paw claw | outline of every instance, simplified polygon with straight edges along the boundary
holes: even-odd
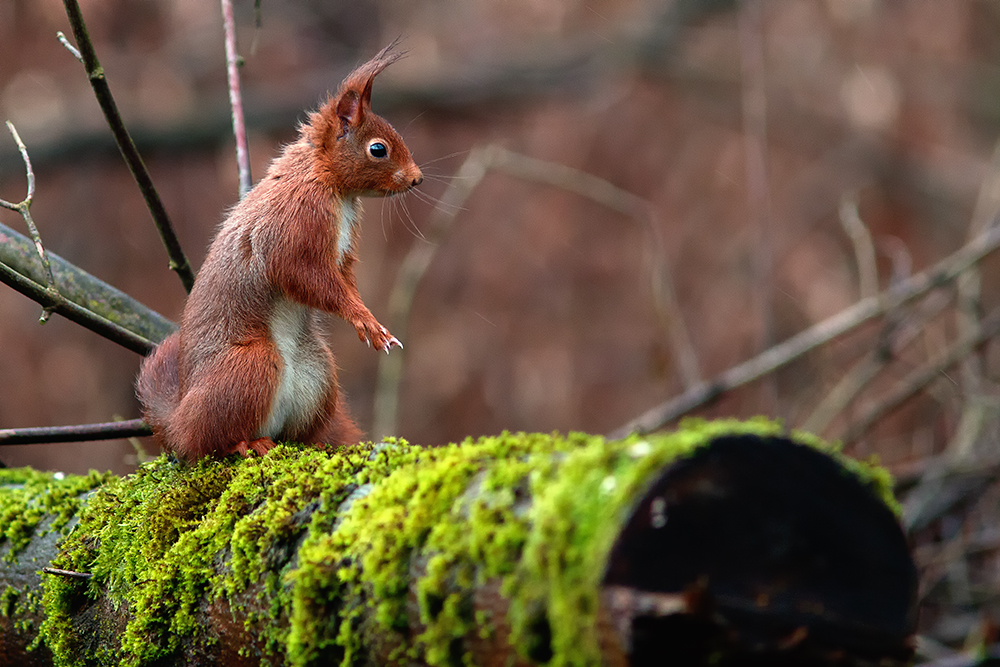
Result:
[[[243,457],[248,457],[251,451],[259,456],[265,456],[269,450],[277,445],[270,437],[264,437],[249,441],[245,440],[241,441],[234,446],[230,453],[237,453]]]

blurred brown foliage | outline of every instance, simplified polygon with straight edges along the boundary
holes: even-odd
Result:
[[[593,174],[652,203],[700,375],[707,379],[859,300],[864,279],[840,209],[852,200],[872,239],[879,290],[955,251],[997,213],[1000,165],[993,156],[1000,124],[1000,4],[992,0],[775,0],[756,4],[721,0],[393,0],[334,3],[275,0],[263,3],[259,30],[249,1],[237,5],[245,101],[256,177],[303,117],[349,68],[400,34],[409,56],[380,77],[373,106],[397,125],[428,177],[421,195],[366,203],[358,282],[369,307],[383,321],[393,280],[454,173],[473,147],[490,144]],[[610,431],[683,390],[675,351],[657,317],[649,280],[649,235],[633,221],[577,194],[500,173],[487,175],[463,206],[416,294],[406,345],[398,434],[416,443],[435,444],[505,429]],[[133,183],[113,146],[80,65],[54,38],[69,28],[59,0],[7,0],[0,4],[0,115],[15,122],[32,156],[39,185],[33,213],[47,247],[175,319],[185,298]],[[89,0],[81,5],[113,90],[195,267],[237,190],[228,116],[221,20],[217,4],[182,0]],[[989,634],[991,612],[998,612],[997,501],[998,350],[988,345],[974,362],[951,369],[847,449],[857,455],[876,454],[926,496],[930,476],[958,498],[925,521],[908,514],[926,577],[923,630],[950,643]],[[39,307],[11,290],[0,288],[0,427],[100,422],[139,414],[131,385],[139,359],[59,317],[39,328]],[[771,415],[800,426],[853,364],[878,346],[886,322],[870,323],[698,411],[703,417]],[[962,327],[954,301],[943,300],[919,327],[915,336],[822,434],[836,440],[854,417],[910,372],[941,355]],[[6,465],[126,471],[134,460],[127,442],[7,447],[0,454]],[[330,320],[330,335],[352,411],[363,428],[370,428],[377,359],[342,321]],[[11,140],[0,140],[0,197],[16,201],[23,197],[24,170]],[[997,258],[982,263],[981,311],[998,303]],[[979,469],[978,483],[953,482],[955,467]],[[20,230],[17,214],[0,210],[0,221]]]

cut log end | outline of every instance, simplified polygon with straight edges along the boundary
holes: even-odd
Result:
[[[827,454],[784,438],[736,435],[723,437],[665,469],[634,508],[610,554],[601,592],[603,654],[633,667],[663,664],[669,655],[671,664],[747,665],[751,664],[884,665],[906,664],[911,658],[916,606],[917,573],[895,515],[878,494]]]

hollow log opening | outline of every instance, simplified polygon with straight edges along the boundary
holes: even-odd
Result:
[[[637,504],[612,549],[603,583],[602,606],[612,621],[619,647],[632,667],[659,665],[904,664],[913,656],[909,641],[915,626],[917,574],[897,518],[876,493],[824,453],[784,438],[737,435],[721,437],[666,469]]]

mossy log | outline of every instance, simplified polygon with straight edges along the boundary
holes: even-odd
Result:
[[[126,477],[53,475],[22,469],[0,471],[0,665],[481,665],[492,667],[523,665],[784,664],[903,665],[912,658],[916,580],[885,470],[850,460],[810,436],[784,433],[775,422],[749,422],[689,422],[678,432],[614,441],[586,435],[507,435],[426,449],[398,441],[334,452],[282,445],[263,457],[184,464],[161,457]],[[40,573],[42,566],[60,569],[62,574]]]

